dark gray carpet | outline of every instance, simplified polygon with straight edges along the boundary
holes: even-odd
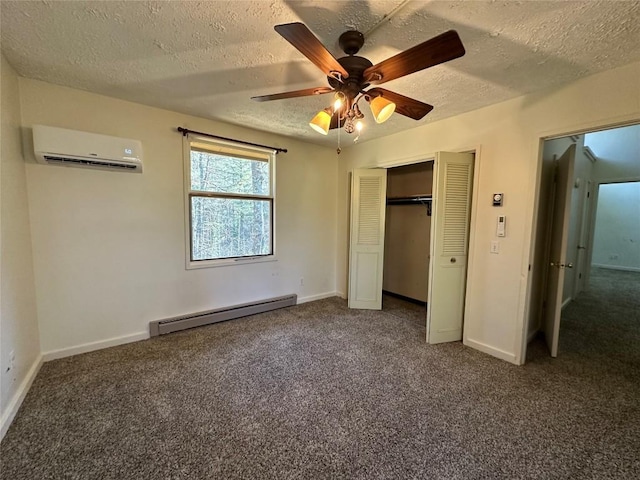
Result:
[[[640,373],[637,350],[606,351],[603,340],[610,328],[595,327],[596,300],[587,309],[595,318],[586,328],[578,319],[565,322],[559,359],[550,360],[539,341],[532,343],[528,365],[517,367],[455,343],[429,347],[424,341],[424,309],[389,297],[382,312],[348,311],[345,301],[335,298],[47,363],[43,367],[0,448],[1,479],[396,479],[495,479],[640,478]],[[620,320],[634,327],[627,332],[638,349],[638,304],[619,310]],[[583,340],[566,340],[572,328]]]

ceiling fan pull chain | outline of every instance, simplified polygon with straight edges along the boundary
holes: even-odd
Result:
[[[338,140],[337,155],[340,155],[341,151],[340,144],[341,134],[340,136],[341,130],[340,121],[341,115],[339,111],[338,113],[337,119],[338,125]]]

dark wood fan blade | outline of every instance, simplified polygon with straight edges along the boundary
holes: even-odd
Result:
[[[396,104],[395,114],[397,113],[415,120],[420,120],[434,108],[433,106],[391,91],[381,88],[373,88],[365,92],[372,97],[381,96],[391,101]]]
[[[328,76],[335,78],[339,77],[346,78],[350,75],[335,58],[304,24],[297,22],[287,24],[277,25],[274,28],[280,35],[297,49]]]
[[[451,30],[413,47],[368,68],[364,72],[364,77],[369,84],[380,84],[463,56],[466,51],[456,31]]]
[[[329,87],[315,87],[317,88],[312,88],[300,90],[260,96],[251,97],[251,99],[260,102],[283,99],[300,97],[307,96],[317,95],[329,93],[335,91]]]

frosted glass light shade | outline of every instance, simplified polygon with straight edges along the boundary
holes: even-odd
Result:
[[[382,123],[388,119],[394,112],[396,107],[395,103],[392,102],[380,96],[379,96],[372,99],[370,103],[370,107],[374,118],[377,123]]]
[[[309,124],[314,130],[323,135],[327,135],[330,127],[331,116],[326,110],[322,110],[315,115]]]

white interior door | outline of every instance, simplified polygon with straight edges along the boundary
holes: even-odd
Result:
[[[575,161],[576,145],[572,144],[558,160],[554,182],[554,189],[550,248],[546,297],[546,307],[544,311],[545,318],[543,320],[545,338],[552,357],[557,357],[565,268],[572,268],[573,264],[566,264],[566,257],[570,215],[571,195],[571,187],[568,183],[572,181]]]
[[[427,342],[431,344],[461,340],[463,323],[471,200],[474,155],[470,153],[460,153],[440,152],[435,155],[431,235],[430,246],[429,287],[427,305]]]
[[[585,289],[585,280],[588,275],[588,264],[587,260],[589,257],[588,250],[588,246],[590,230],[590,221],[591,203],[593,184],[592,180],[586,180],[585,191],[582,201],[581,223],[580,225],[579,242],[577,248],[576,264],[574,268],[577,268],[575,280],[576,284],[574,290],[574,298]]]
[[[382,293],[384,250],[385,213],[386,207],[386,180],[387,172],[383,169],[357,169],[352,172],[351,206],[350,247],[349,260],[349,281],[348,304],[349,308],[380,310],[382,306]]]

